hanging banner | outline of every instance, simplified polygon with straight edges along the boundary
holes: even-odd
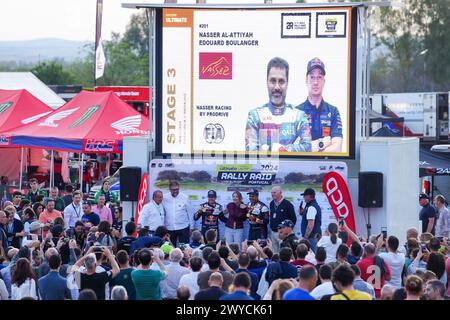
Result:
[[[102,43],[101,33],[102,23],[103,0],[97,0],[96,23],[96,28],[95,51],[95,80],[103,76],[104,72],[105,63],[106,61]]]
[[[347,179],[347,165],[343,162],[293,161],[284,160],[280,161],[270,160],[250,161],[246,164],[244,159],[240,162],[215,159],[207,160],[181,160],[155,159],[150,162],[149,187],[151,193],[156,190],[161,190],[164,194],[169,192],[169,182],[176,179],[180,184],[180,192],[185,194],[190,200],[192,215],[197,211],[201,204],[207,201],[207,190],[215,190],[217,194],[217,202],[224,206],[232,201],[232,193],[239,190],[242,194],[244,203],[249,203],[247,192],[257,188],[259,192],[259,200],[269,205],[271,199],[271,187],[277,185],[281,186],[283,197],[292,203],[296,211],[297,221],[294,230],[297,236],[301,237],[300,227],[302,218],[298,212],[299,205],[304,200],[300,194],[307,188],[312,188],[316,190],[316,199],[322,209],[322,231],[326,229],[329,223],[337,221],[327,197],[322,191],[322,184],[327,173],[332,172]],[[219,222],[220,233],[224,234],[224,224]],[[248,225],[244,225],[244,234],[247,235]],[[197,220],[195,227],[200,228],[200,220]]]
[[[138,223],[139,216],[141,212],[144,205],[146,204],[148,187],[148,175],[145,171],[142,177],[139,189],[138,199],[136,212],[135,217],[135,221],[136,227],[139,227],[138,226],[137,221]],[[137,228],[136,228],[135,237],[137,236],[138,228]]]
[[[354,218],[353,208],[349,191],[345,180],[339,173],[335,172],[328,172],[324,178],[322,185],[323,192],[327,198],[330,205],[337,221],[339,221],[339,218],[343,218],[345,222],[349,229],[356,233],[355,219]],[[350,245],[353,239],[349,238]]]

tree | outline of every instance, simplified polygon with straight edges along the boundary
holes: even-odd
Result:
[[[379,22],[377,23],[376,40],[387,48],[388,52],[375,60],[375,65],[372,65],[372,92],[385,92],[431,91],[448,90],[450,82],[450,66],[446,62],[450,61],[450,37],[448,31],[450,27],[450,12],[448,0],[404,0],[404,6],[400,8],[381,8],[379,12]],[[377,68],[382,62],[383,72],[378,72]]]
[[[166,170],[158,173],[157,181],[158,180],[166,180],[173,181],[180,180],[180,178],[177,171],[175,170]]]
[[[42,62],[33,68],[32,68],[31,72],[37,76],[43,82],[48,85],[68,85],[73,83],[74,79],[70,73],[64,70],[62,64],[56,60],[53,60],[49,62]]]
[[[211,180],[211,175],[206,171],[203,170],[199,171],[193,171],[190,176],[191,176],[194,181],[201,182],[210,182]]]

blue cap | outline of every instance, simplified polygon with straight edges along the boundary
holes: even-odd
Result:
[[[325,68],[324,63],[317,57],[310,60],[307,65],[307,74],[306,72],[307,76],[312,70],[317,68],[321,70],[324,76],[326,74],[325,72]]]
[[[217,195],[216,191],[212,190],[209,190],[207,195],[209,199],[211,197],[212,197],[216,198],[217,196]]]
[[[251,189],[253,190],[247,193],[248,195],[252,195],[259,196],[259,191],[256,189]]]
[[[287,219],[282,222],[282,223],[278,225],[278,229],[286,227],[293,228],[294,228],[294,223],[290,220]]]

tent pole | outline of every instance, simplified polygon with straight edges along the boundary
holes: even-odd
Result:
[[[21,193],[22,191],[23,174],[23,163],[24,153],[24,149],[25,148],[21,147],[21,152],[20,169],[19,185],[19,189]]]
[[[83,169],[84,165],[83,163],[84,157],[84,153],[81,153],[81,157],[80,160],[81,158],[80,169],[80,191],[83,192]]]
[[[50,187],[51,189],[54,185],[54,150],[51,150],[51,160],[50,177]]]

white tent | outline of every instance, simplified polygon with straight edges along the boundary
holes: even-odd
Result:
[[[26,89],[37,98],[46,104],[53,109],[56,109],[65,104],[65,101],[61,98],[52,90],[32,73],[30,72],[0,72],[0,89],[14,90],[19,89]]]

